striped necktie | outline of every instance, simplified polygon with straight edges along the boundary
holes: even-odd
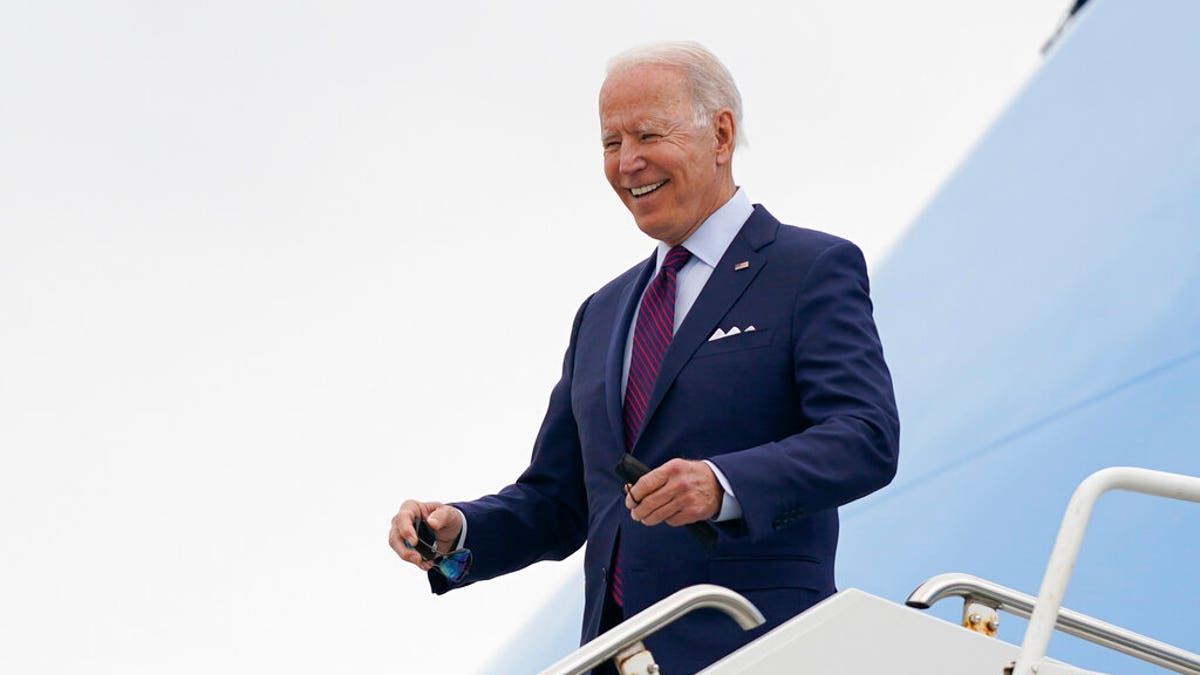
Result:
[[[675,246],[665,255],[660,271],[643,295],[636,323],[625,395],[623,421],[625,445],[627,450],[631,450],[640,430],[651,392],[654,386],[662,360],[673,337],[677,273],[691,257],[691,252],[682,246]]]
[[[625,448],[631,451],[640,431],[650,396],[655,384],[661,363],[674,334],[674,314],[678,273],[691,257],[691,252],[682,246],[674,246],[665,256],[660,270],[643,295],[635,327],[624,405],[623,420]],[[611,597],[619,607],[623,607],[623,597],[619,548],[619,542],[612,573]]]

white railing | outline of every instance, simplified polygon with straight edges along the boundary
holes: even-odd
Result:
[[[765,619],[759,610],[748,600],[739,594],[726,588],[709,584],[700,584],[683,589],[659,601],[584,645],[574,652],[543,671],[540,675],[579,675],[611,658],[693,610],[706,607],[721,610],[734,619],[743,630],[750,630],[763,624]]]
[[[1021,647],[1012,675],[1034,675],[1037,667],[1045,658],[1048,645],[1062,606],[1063,598],[1093,510],[1100,496],[1109,491],[1122,490],[1200,503],[1200,478],[1132,467],[1113,467],[1093,473],[1077,487],[1067,507]],[[1178,672],[1198,672],[1194,670],[1182,670]]]
[[[1177,672],[1191,674],[1200,673],[1200,656],[1174,646],[1065,608],[1060,608],[1054,625],[1057,630]],[[967,603],[976,603],[1026,619],[1031,618],[1037,600],[1032,596],[968,574],[949,573],[936,576],[923,583],[909,595],[906,605],[919,609],[927,609],[941,600],[951,597],[960,597]]]

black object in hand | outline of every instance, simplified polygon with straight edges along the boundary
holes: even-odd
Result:
[[[615,470],[617,475],[630,485],[635,484],[639,479],[650,471],[649,467],[627,452],[622,454],[622,457]]]
[[[433,562],[439,555],[436,549],[437,543],[437,536],[433,529],[428,525],[424,519],[417,519],[416,524],[417,544],[413,546],[405,542],[406,547],[416,550],[425,562]]]
[[[465,548],[461,548],[446,554],[439,553],[436,548],[438,542],[436,532],[428,525],[424,519],[418,519],[415,523],[417,534],[417,545],[411,545],[404,541],[406,547],[417,551],[424,561],[433,563],[435,569],[453,582],[461,580],[466,574],[469,569],[473,559],[471,551]]]
[[[627,452],[622,457],[615,469],[616,474],[624,481],[631,486],[636,483],[639,479],[651,470],[648,466]],[[696,537],[706,549],[713,549],[717,540],[717,534],[708,522],[693,522],[685,526],[692,535]]]

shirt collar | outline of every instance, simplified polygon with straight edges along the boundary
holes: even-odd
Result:
[[[711,268],[715,268],[732,241],[753,212],[753,206],[744,189],[739,187],[733,197],[708,217],[683,243],[693,256]],[[661,267],[663,260],[671,247],[660,241],[656,253],[656,273]]]

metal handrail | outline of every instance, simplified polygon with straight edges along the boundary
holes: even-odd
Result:
[[[748,600],[739,594],[726,588],[709,584],[701,584],[685,588],[659,601],[584,645],[574,652],[542,671],[541,675],[577,675],[599,665],[627,646],[639,641],[694,610],[702,608],[714,608],[725,612],[744,630],[750,630],[763,624],[765,619],[759,610]]]
[[[1200,656],[1179,648],[1066,608],[1060,608],[1054,627],[1060,631],[1112,649],[1176,672],[1200,675]],[[941,600],[951,597],[960,597],[966,602],[974,602],[1027,619],[1032,616],[1037,601],[1034,597],[1016,590],[967,574],[959,573],[948,573],[933,577],[920,585],[909,596],[905,604],[918,609],[927,609]]]
[[[1102,494],[1112,490],[1123,490],[1200,503],[1200,478],[1132,467],[1113,467],[1093,473],[1080,483],[1072,496],[1063,519],[1013,671],[1013,675],[1032,675],[1037,664],[1044,659],[1068,583],[1082,544],[1082,540],[1095,505]]]

